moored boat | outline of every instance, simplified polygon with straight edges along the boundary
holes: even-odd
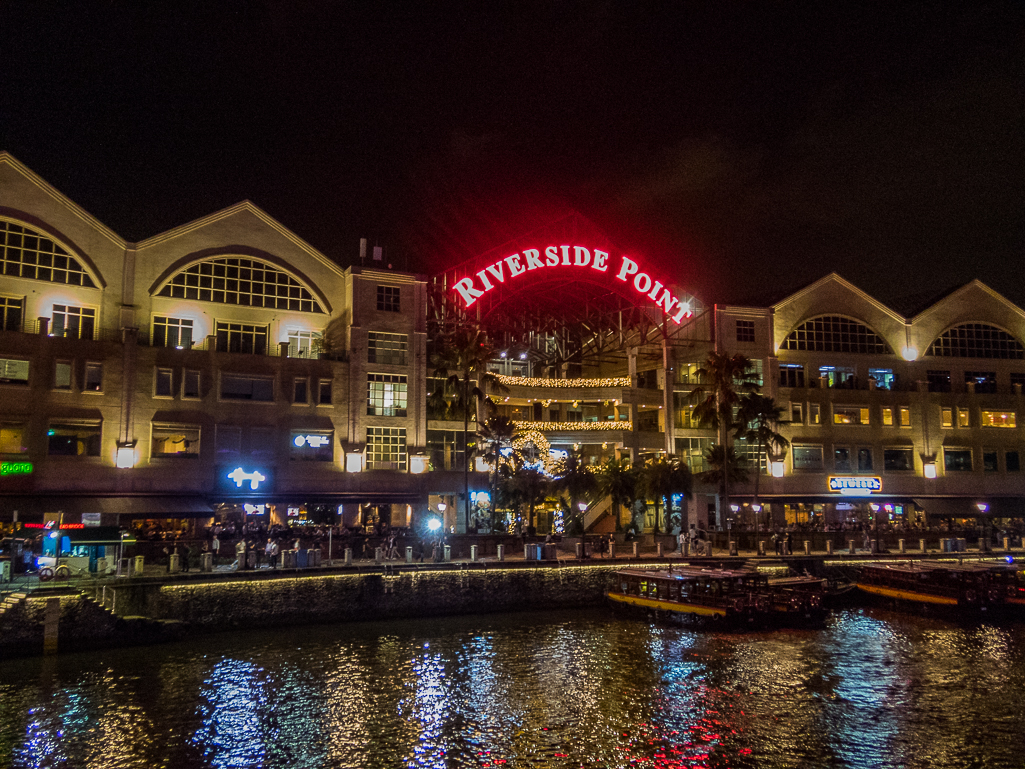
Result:
[[[960,564],[908,563],[891,564],[868,564],[861,567],[857,582],[858,590],[864,594],[904,608],[944,614],[953,618],[966,619],[1002,613],[1007,603],[1008,590],[993,566],[980,563]]]
[[[705,620],[712,624],[725,624],[735,626],[752,626],[761,624],[769,615],[772,606],[767,591],[760,593],[754,588],[767,581],[754,572],[743,570],[684,568],[674,569],[653,569],[627,568],[616,571],[616,583],[607,593],[608,599],[614,606],[631,608]]]

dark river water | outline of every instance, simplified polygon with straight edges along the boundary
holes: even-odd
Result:
[[[1025,625],[965,627],[871,610],[840,611],[820,630],[730,634],[630,620],[598,611],[499,615],[307,628],[211,636],[191,643],[0,662],[0,767],[363,767],[850,767],[1025,767]]]

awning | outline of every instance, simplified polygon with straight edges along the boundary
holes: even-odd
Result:
[[[974,498],[927,498],[915,499],[916,504],[923,508],[930,516],[956,518],[1025,518],[1025,498],[1017,497],[982,497]],[[985,509],[980,509],[979,504],[986,505]]]
[[[67,538],[73,545],[104,545],[117,544],[122,541],[122,530],[115,526],[101,526],[97,527],[87,527],[80,529],[61,529],[61,536]],[[129,543],[134,543],[136,538],[126,536],[124,542]]]
[[[212,505],[203,497],[186,495],[180,496],[101,496],[25,495],[21,496],[0,496],[0,520],[11,521],[14,510],[18,511],[19,520],[24,520],[26,516],[62,513],[71,516],[77,516],[83,513],[102,513],[133,517],[175,518],[213,516]]]

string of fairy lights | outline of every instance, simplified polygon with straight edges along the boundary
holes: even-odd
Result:
[[[504,385],[508,385],[548,388],[597,388],[618,387],[627,388],[632,386],[631,376],[587,379],[583,378],[565,379],[538,378],[503,375],[496,375],[499,382]]]

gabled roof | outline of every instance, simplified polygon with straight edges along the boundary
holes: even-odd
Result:
[[[898,322],[906,323],[905,317],[886,305],[882,303],[835,272],[831,272],[823,277],[790,294],[772,305],[774,311],[787,304],[830,283],[834,283],[856,295],[880,311],[888,315]]]
[[[922,309],[913,317],[912,322],[917,323],[928,315],[948,302],[957,300],[959,296],[974,290],[979,290],[1001,303],[1025,319],[1025,310],[979,280],[975,279],[956,288],[950,290],[935,299]]]

